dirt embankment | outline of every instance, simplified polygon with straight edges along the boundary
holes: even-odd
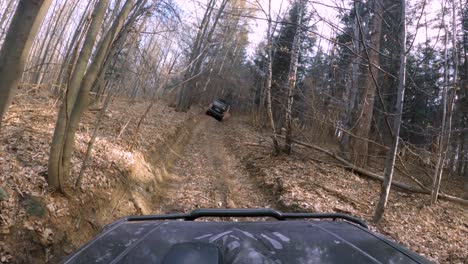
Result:
[[[186,114],[176,113],[162,103],[156,103],[142,125],[138,135],[134,135],[135,128],[148,103],[116,99],[106,114],[92,154],[92,159],[86,172],[80,189],[66,188],[67,194],[51,193],[48,189],[46,181],[48,156],[56,115],[56,109],[53,101],[43,98],[23,100],[19,99],[19,103],[10,110],[3,125],[0,136],[0,228],[0,263],[55,263],[99,233],[103,226],[121,217],[128,215],[152,213],[158,187],[167,174],[167,169],[177,157],[177,151],[186,144],[196,121],[196,115],[192,113]],[[90,111],[85,116],[78,132],[74,155],[71,184],[78,174],[86,147],[94,126],[97,111]],[[22,248],[28,250],[16,250]]]

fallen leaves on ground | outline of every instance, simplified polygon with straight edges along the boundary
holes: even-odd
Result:
[[[380,183],[359,177],[355,174],[340,167],[333,165],[336,161],[319,152],[295,146],[296,153],[290,156],[282,155],[274,156],[269,146],[262,148],[257,148],[250,147],[246,144],[238,144],[235,149],[235,153],[241,158],[251,174],[255,178],[269,190],[274,192],[280,205],[293,210],[313,212],[336,212],[350,214],[366,220],[371,224],[370,228],[385,235],[437,263],[468,263],[468,245],[466,241],[468,234],[468,216],[466,207],[452,202],[440,201],[434,206],[429,206],[429,196],[392,190],[384,219],[379,225],[372,225],[372,218],[380,190]],[[232,138],[242,138],[243,142],[259,142],[258,145],[265,145],[267,136],[245,124],[236,126]],[[461,185],[459,180],[450,179],[444,187],[445,192],[451,194],[452,187],[456,194]],[[400,175],[396,175],[397,180],[402,180]]]
[[[77,177],[88,142],[94,129],[97,111],[90,111],[85,114],[77,132],[72,162],[72,176],[67,181],[66,196],[49,191],[47,183],[47,165],[58,105],[50,96],[38,96],[24,97],[18,96],[7,114],[0,133],[0,186],[1,190],[0,211],[0,263],[25,263],[33,259],[38,263],[48,260],[55,262],[85,242],[100,231],[101,227],[122,216],[137,213],[136,208],[129,194],[133,191],[124,179],[134,165],[137,153],[147,153],[170,139],[192,114],[177,113],[161,101],[155,104],[142,124],[137,136],[133,132],[150,102],[140,101],[131,101],[121,98],[116,98],[106,113],[92,152],[92,157],[79,190],[73,190],[71,186]],[[32,242],[36,248],[46,248],[48,253],[44,256],[44,250],[12,251],[11,248],[29,248]]]
[[[149,103],[116,99],[105,116],[80,190],[67,189],[67,195],[50,192],[47,185],[47,162],[57,107],[52,100],[43,98],[28,98],[11,107],[0,133],[0,184],[1,190],[0,213],[0,263],[58,260],[98,233],[104,225],[124,215],[143,213],[163,213],[175,211],[189,211],[199,207],[271,207],[295,211],[348,213],[370,222],[379,192],[380,184],[360,177],[332,163],[336,162],[319,153],[295,147],[296,154],[273,156],[269,147],[264,147],[267,137],[236,117],[220,123],[206,116],[193,118],[193,114],[176,113],[162,103],[155,104],[136,136],[133,132]],[[468,233],[466,208],[443,200],[435,206],[428,206],[428,196],[392,191],[384,220],[379,226],[371,225],[371,229],[383,234],[438,263],[466,263],[468,246],[465,242]],[[94,127],[96,112],[89,112],[84,117],[76,137],[76,148],[72,161],[72,183],[78,174],[87,145]],[[460,189],[456,180],[450,179],[444,182],[444,191],[458,193]],[[258,142],[257,146],[248,146],[243,142]],[[29,248],[25,253],[12,248]]]

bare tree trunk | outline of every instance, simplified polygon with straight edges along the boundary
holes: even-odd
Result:
[[[100,69],[98,76],[91,89],[91,93],[94,93],[96,96],[93,101],[92,104],[96,103],[99,99],[101,94],[104,94],[104,90],[108,87],[108,85],[104,85],[106,77],[107,70],[112,60],[113,59],[108,56],[104,63]],[[138,55],[137,54],[136,50],[137,52],[136,46],[138,39],[139,38],[135,37],[131,42],[128,48],[128,53],[126,57],[130,56],[130,57]],[[138,27],[138,28],[135,33],[136,36],[137,36],[144,26],[146,22],[147,17],[145,17]],[[139,78],[135,87],[139,87],[139,80],[140,82]],[[100,88],[105,87],[102,89]]]
[[[344,127],[347,131],[351,131],[353,124],[353,111],[355,108],[359,90],[359,67],[361,63],[361,57],[358,55],[362,52],[361,45],[361,40],[359,32],[359,25],[358,20],[360,9],[360,2],[354,2],[356,12],[354,21],[353,30],[353,49],[355,54],[352,61],[352,75],[351,86],[346,88],[350,90],[345,96],[344,100],[349,100],[347,106],[345,110],[345,114]],[[349,133],[344,133],[340,141],[340,148],[343,153],[347,159],[351,159],[349,143],[350,139]]]
[[[189,91],[190,89],[188,81],[192,76],[194,66],[195,62],[199,55],[203,36],[206,31],[210,21],[211,17],[211,13],[213,8],[216,1],[214,0],[210,0],[206,9],[201,23],[198,29],[197,35],[191,51],[190,57],[188,63],[189,64],[184,74],[184,80],[181,88],[177,96],[176,107],[176,111],[187,111],[189,104]]]
[[[64,69],[64,76],[63,76],[61,81],[61,85],[65,82],[67,90],[72,80],[73,75],[72,74],[78,62],[80,55],[80,48],[82,50],[86,41],[86,37],[92,22],[92,18],[91,18],[87,20],[86,20],[84,25],[81,26],[84,26],[78,30],[82,30],[81,31],[75,44],[74,44],[69,47],[71,52],[67,58],[66,68],[65,66]]]
[[[3,116],[7,111],[22,75],[24,68],[25,60],[28,56],[32,43],[37,33],[39,27],[50,5],[51,0],[26,0],[19,3],[8,31],[3,45],[0,51],[0,129]]]
[[[59,19],[63,16],[60,15],[52,31],[53,35],[56,35],[56,31],[60,30],[58,26],[60,23],[64,25],[61,30],[56,39],[55,42],[50,41],[45,49],[52,52],[51,53],[48,57],[48,53],[43,57],[40,63],[39,73],[39,77],[36,82],[38,86],[42,84],[44,77],[47,73],[50,66],[49,66],[52,61],[55,57],[55,55],[58,49],[57,48],[62,42],[62,38],[65,32],[66,26],[69,22],[75,10],[78,5],[79,1],[75,1],[75,3],[71,6],[69,12],[65,13],[62,20]],[[67,9],[67,5],[63,6],[62,10]],[[63,69],[63,66],[59,67]]]
[[[11,0],[7,5],[4,12],[1,17],[0,20],[0,41],[2,40],[6,30],[4,30],[4,27],[8,26],[8,24],[9,16],[10,12],[16,3],[16,1]]]
[[[356,122],[353,129],[351,132],[357,136],[355,137],[350,137],[350,146],[354,163],[359,166],[363,167],[367,164],[368,146],[368,142],[360,138],[369,138],[373,113],[374,101],[378,76],[378,69],[380,62],[380,56],[379,52],[381,43],[381,38],[383,15],[384,11],[382,1],[380,0],[374,0],[374,14],[372,18],[371,25],[372,30],[369,43],[362,43],[365,52],[368,57],[368,71],[362,91],[363,91],[360,101],[359,107],[359,111],[354,111],[359,115],[355,118]],[[360,23],[361,38],[364,42],[362,23]],[[366,48],[367,44],[371,48]]]
[[[40,66],[39,61],[47,52],[45,49],[45,45],[51,40],[51,32],[52,26],[48,26],[52,24],[58,15],[57,10],[59,4],[57,0],[51,8],[50,17],[47,21],[48,16],[45,17],[44,24],[45,31],[42,36],[42,31],[38,31],[38,36],[35,40],[38,46],[36,52],[30,54],[29,60],[32,65],[34,65],[34,71],[32,71],[29,77],[29,81],[32,85],[36,81]]]
[[[64,170],[65,170],[63,161],[63,147],[65,143],[66,133],[69,120],[71,116],[72,108],[75,103],[80,86],[82,80],[95,43],[99,28],[102,23],[109,0],[100,0],[97,4],[94,11],[89,29],[86,34],[86,37],[72,75],[67,87],[66,93],[61,107],[59,111],[52,141],[48,167],[48,183],[51,188],[58,189],[63,191],[64,183]]]
[[[69,178],[71,169],[71,158],[74,147],[74,140],[77,129],[82,116],[85,110],[90,105],[90,97],[89,93],[92,86],[96,80],[100,70],[107,70],[102,68],[105,63],[106,58],[108,59],[112,58],[119,45],[122,45],[127,33],[128,28],[124,29],[123,32],[121,30],[130,12],[134,6],[135,0],[127,0],[119,14],[109,30],[103,38],[95,55],[80,83],[79,90],[75,102],[72,106],[72,111],[69,119],[67,123],[67,127],[65,134],[62,150],[61,164],[63,168],[62,174],[65,179]],[[139,0],[137,6],[139,5],[145,0]],[[130,27],[132,23],[128,23],[127,27]],[[123,33],[118,36],[118,32]]]
[[[296,23],[296,30],[292,46],[291,55],[291,59],[288,76],[288,96],[285,122],[286,122],[285,148],[286,154],[290,154],[292,149],[291,147],[292,141],[292,116],[293,106],[296,84],[297,72],[301,41],[300,39],[302,28],[302,22],[303,10],[305,3],[301,0],[299,0],[299,11],[298,17]]]
[[[211,0],[210,2],[211,6],[208,6],[200,28],[195,41],[194,48],[192,50],[189,62],[191,65],[187,70],[184,76],[184,81],[177,98],[176,106],[176,110],[184,112],[190,108],[192,98],[191,94],[197,81],[197,76],[200,71],[201,65],[205,58],[205,56],[208,51],[208,46],[211,45],[211,39],[220,17],[223,13],[225,7],[229,0],[223,0],[214,20],[213,25],[209,27],[209,22],[211,17],[211,13],[214,8],[215,1]],[[209,28],[208,35],[205,34]]]
[[[449,152],[448,157],[448,162],[449,176],[450,176],[456,173],[457,167],[456,169],[457,161],[457,157],[461,156],[460,155],[460,147],[461,145],[460,138],[457,134],[455,137],[455,140],[451,140],[451,143],[449,148],[447,151]]]
[[[401,25],[399,37],[400,43],[400,59],[399,80],[396,107],[396,116],[393,121],[393,130],[394,132],[392,145],[387,155],[384,173],[384,179],[381,186],[381,191],[379,201],[377,205],[373,220],[377,223],[381,221],[387,204],[391,187],[398,147],[400,130],[404,99],[406,75],[406,0],[401,0],[400,4],[401,12]]]
[[[436,166],[434,171],[433,184],[433,188],[431,196],[431,204],[434,204],[437,200],[438,192],[440,184],[439,177],[443,171],[443,158],[444,146],[445,131],[447,111],[447,92],[449,79],[448,74],[448,47],[447,49],[448,41],[448,32],[445,23],[445,14],[443,10],[442,18],[442,22],[444,27],[445,38],[444,59],[444,83],[442,93],[443,110],[442,117],[442,121],[441,125],[440,134],[437,138],[437,159]]]
[[[463,160],[461,161],[459,166],[461,167],[460,172],[460,176],[463,176],[464,180],[464,198],[467,199],[468,199],[468,163],[467,159],[468,155],[468,133],[466,133],[464,139],[464,146],[465,151],[462,157]]]
[[[57,1],[51,12],[52,14],[47,24],[47,29],[43,40],[39,49],[39,53],[36,61],[37,67],[35,68],[35,72],[33,75],[33,79],[30,81],[38,86],[40,85],[39,81],[42,77],[42,69],[46,59],[48,55],[48,51],[50,50],[50,46],[52,42],[52,36],[54,35],[57,28],[59,24],[60,19],[66,7],[65,5],[61,8],[57,14],[56,13],[60,5],[58,1]]]
[[[213,34],[216,28],[220,18],[223,13],[226,6],[229,1],[230,0],[222,0],[221,6],[220,7],[216,15],[210,30],[207,35],[202,38],[201,45],[202,47],[206,47],[211,44]],[[204,49],[202,52],[200,57],[196,60],[192,74],[193,75],[197,75],[200,71],[201,66],[203,62],[208,51],[208,49]],[[196,83],[196,80],[192,80],[190,81]],[[207,43],[204,45],[202,44]]]
[[[271,5],[271,0],[267,3],[269,4],[268,9],[268,19],[267,42],[267,73],[265,85],[266,109],[271,128],[273,133],[272,137],[273,143],[273,148],[275,153],[278,154],[280,150],[278,142],[275,123],[272,110],[272,102],[271,93],[272,77],[273,51],[272,53],[273,47],[272,43],[273,35],[272,28]]]
[[[140,0],[134,5],[135,0],[127,0],[116,18],[113,22],[111,27],[104,37],[103,37],[98,45],[98,49],[81,82],[77,97],[73,105],[71,114],[67,124],[62,150],[61,164],[62,166],[62,177],[66,179],[69,178],[71,170],[71,158],[74,147],[75,135],[83,113],[90,104],[90,97],[89,93],[98,76],[100,70],[105,71],[108,65],[107,61],[113,58],[117,50],[124,44],[126,37],[136,18],[143,13],[145,0]],[[125,26],[123,25],[134,7],[137,7]]]
[[[62,90],[62,86],[65,81],[68,84],[71,73],[77,57],[79,48],[80,48],[83,37],[85,36],[89,25],[90,20],[89,15],[89,10],[91,6],[92,0],[87,5],[73,35],[70,40],[66,53],[62,61],[62,66],[60,69],[56,82],[58,87],[57,94],[58,96]]]
[[[466,154],[468,151],[468,133],[464,136],[460,133],[459,138],[460,136],[460,149],[458,158],[457,163],[457,169],[456,173],[460,176],[464,175],[463,174],[464,162],[468,157]]]
[[[445,29],[444,67],[445,75],[444,74],[443,102],[443,111],[441,133],[439,143],[439,147],[438,158],[434,177],[433,186],[431,197],[431,205],[434,205],[437,201],[439,195],[441,180],[443,175],[444,167],[450,143],[452,121],[454,102],[455,101],[458,82],[458,57],[457,42],[456,35],[457,37],[456,16],[456,0],[452,1],[452,48],[454,64],[453,73],[453,86],[450,95],[448,90],[449,82],[448,55],[448,32],[447,27],[445,24],[445,13],[442,18]],[[443,3],[443,12],[445,8]]]
[[[111,94],[108,94],[104,102],[103,106],[98,115],[93,133],[87,147],[86,153],[81,166],[79,174],[75,182],[75,186],[73,187],[77,188],[81,187],[81,182],[91,157],[91,152],[102,122],[102,119],[106,111],[111,100],[112,96]]]
[[[118,14],[119,9],[120,11],[120,5],[121,7],[122,0],[116,0],[113,6],[113,8],[112,12],[107,12],[108,17],[106,16],[104,20],[104,24],[102,28],[103,32],[105,32],[111,28],[112,23]],[[109,10],[110,8],[112,6],[109,6]]]

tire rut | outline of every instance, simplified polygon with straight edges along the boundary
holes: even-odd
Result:
[[[227,125],[208,117],[202,117],[196,126],[180,158],[169,172],[169,178],[162,191],[158,209],[156,208],[157,213],[187,212],[197,208],[250,208],[271,207],[271,200],[255,184],[241,162],[227,147],[227,134],[234,124]],[[234,122],[233,119],[226,122]]]

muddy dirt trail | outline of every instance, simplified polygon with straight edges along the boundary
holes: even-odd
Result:
[[[206,116],[202,116],[194,129],[188,143],[171,170],[169,180],[161,187],[157,213],[184,212],[190,211],[196,208],[250,208],[271,207],[272,201],[255,183],[236,156],[229,151],[229,134],[233,127],[235,120],[228,120],[222,123]]]

